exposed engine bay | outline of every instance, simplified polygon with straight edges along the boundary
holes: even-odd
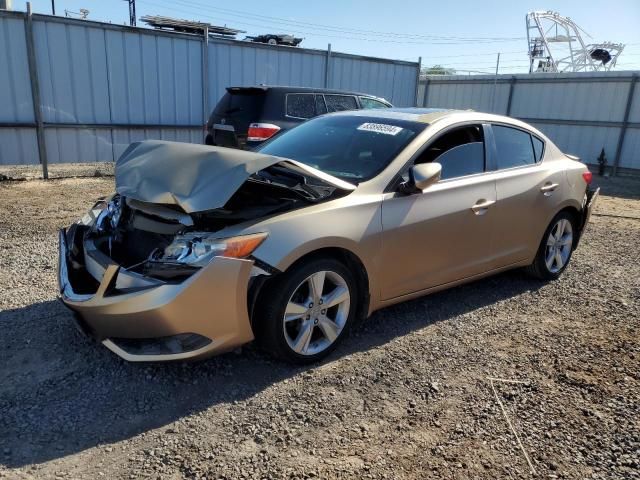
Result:
[[[75,242],[94,246],[96,251],[87,251],[100,263],[111,262],[116,263],[128,271],[167,281],[182,281],[203,266],[215,255],[224,255],[227,249],[239,248],[227,239],[220,239],[216,233],[228,226],[263,218],[339,197],[349,193],[314,178],[274,165],[251,175],[231,197],[222,208],[190,213],[184,212],[180,206],[149,203],[115,194],[109,201],[99,202],[93,210],[97,216],[90,226],[73,231],[73,235],[82,235]],[[256,238],[253,242],[261,242],[263,238]],[[235,251],[234,256],[243,253]]]

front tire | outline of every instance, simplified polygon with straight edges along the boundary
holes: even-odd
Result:
[[[290,270],[272,280],[261,294],[255,313],[254,329],[256,333],[256,339],[263,349],[279,358],[290,362],[305,364],[315,362],[329,355],[346,335],[356,315],[358,294],[356,281],[352,273],[339,261],[332,259],[315,259],[296,265]]]
[[[553,219],[544,234],[535,258],[532,264],[526,268],[527,273],[541,280],[555,280],[562,274],[568,265],[574,248],[577,231],[574,217],[566,211],[557,214]]]

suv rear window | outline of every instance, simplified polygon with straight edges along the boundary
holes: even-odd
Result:
[[[286,94],[286,115],[291,117],[307,119],[315,116],[315,99],[313,94],[300,93]]]
[[[262,112],[266,96],[264,90],[258,89],[239,89],[229,91],[223,96],[216,106],[212,116],[213,123],[217,123],[224,118],[227,124],[232,124],[241,130],[248,128],[249,123],[258,121]]]

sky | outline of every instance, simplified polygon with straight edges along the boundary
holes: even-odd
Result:
[[[424,0],[325,0],[321,1],[247,0],[236,2],[212,0],[136,0],[136,16],[161,15],[205,22],[245,30],[239,37],[264,33],[288,33],[303,38],[302,47],[326,49],[330,42],[333,51],[414,61],[421,57],[423,66],[441,65],[456,69],[458,73],[477,72],[495,73],[497,53],[501,52],[499,73],[528,72],[525,14],[533,10],[553,10],[571,18],[593,38],[583,35],[586,43],[609,41],[627,44],[617,63],[616,70],[640,70],[640,0],[610,0],[603,2],[568,0],[525,1],[513,0],[451,0],[447,2]],[[65,15],[65,9],[76,13],[81,7],[90,10],[88,19],[128,25],[128,3],[124,0],[55,0],[56,15]],[[51,14],[51,0],[32,0],[32,10],[37,13]],[[14,10],[26,10],[23,0],[12,0]]]

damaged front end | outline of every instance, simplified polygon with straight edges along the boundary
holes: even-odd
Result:
[[[253,339],[249,316],[257,288],[274,269],[254,259],[251,253],[268,238],[268,231],[236,236],[225,235],[225,229],[236,224],[251,222],[341,196],[351,191],[309,173],[306,167],[281,159],[244,152],[242,161],[237,151],[165,142],[141,142],[130,147],[116,165],[116,194],[98,203],[78,222],[60,233],[59,283],[62,299],[75,313],[81,329],[125,359],[132,361],[154,361],[200,357],[228,350]]]

